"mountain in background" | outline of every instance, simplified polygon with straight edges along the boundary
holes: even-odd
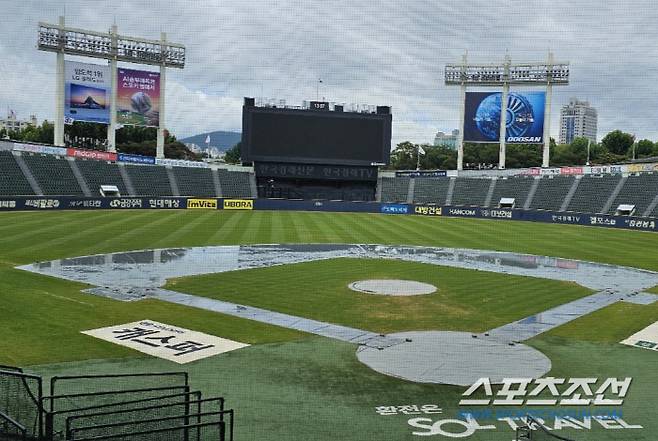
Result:
[[[214,131],[200,134],[181,139],[178,140],[183,143],[193,143],[205,150],[207,146],[205,141],[208,135],[210,136],[210,140],[209,147],[215,147],[221,151],[225,151],[231,148],[241,140],[241,132],[219,131]]]

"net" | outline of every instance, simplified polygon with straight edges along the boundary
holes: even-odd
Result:
[[[128,423],[135,421],[151,419],[160,419],[172,416],[199,414],[206,412],[220,412],[224,410],[224,398],[215,398],[201,399],[201,392],[194,392],[190,394],[190,400],[185,401],[168,403],[164,402],[155,404],[152,400],[147,406],[136,407],[128,409],[115,409],[111,411],[106,411],[90,413],[83,415],[79,415],[71,416],[66,419],[66,432],[67,434],[75,430],[88,428],[93,426],[97,426]]]
[[[151,403],[165,404],[172,403],[185,403],[190,401],[190,392],[187,386],[156,388],[125,391],[119,391],[79,394],[67,396],[45,397],[50,402],[51,408],[55,410],[46,415],[46,435],[62,437],[65,429],[65,417],[116,410],[125,410],[137,407],[143,407]]]
[[[221,421],[215,421],[198,424],[192,424],[175,427],[171,427],[145,431],[116,434],[84,438],[76,438],[77,441],[100,441],[104,440],[113,441],[133,441],[137,440],[144,441],[224,441],[226,432],[225,423]]]
[[[40,377],[25,374],[15,369],[13,370],[0,370],[0,434],[13,435],[24,434],[36,438],[41,435],[41,412],[40,403],[42,391],[42,383]]]
[[[81,394],[91,392],[100,392],[106,390],[108,385],[112,385],[112,389],[117,390],[142,389],[151,388],[185,386],[189,385],[188,374],[185,372],[162,372],[156,373],[119,374],[97,375],[59,376],[52,377],[50,383],[51,386],[50,395],[64,395]]]
[[[167,417],[131,421],[120,423],[109,424],[78,428],[71,430],[67,436],[67,440],[74,440],[123,435],[139,432],[145,432],[185,426],[192,424],[203,424],[216,422],[218,421],[223,422],[226,417],[232,420],[232,412],[215,411],[195,414],[185,413]]]

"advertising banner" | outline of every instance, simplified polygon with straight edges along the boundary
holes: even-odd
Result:
[[[143,71],[121,68],[118,69],[117,92],[117,124],[140,126],[155,127],[159,127],[160,74],[156,72]]]
[[[110,123],[110,102],[111,76],[109,66],[100,65],[70,61],[65,61],[65,106],[64,113],[66,121],[82,121],[106,124]]]
[[[18,143],[14,143],[13,150],[27,152],[46,154],[62,156],[67,156],[67,148],[49,146],[30,144]]]
[[[67,156],[79,158],[91,159],[95,160],[116,161],[117,159],[117,154],[112,152],[101,151],[91,150],[87,150],[72,148],[67,148]]]
[[[425,178],[444,177],[448,176],[446,170],[412,170],[410,171],[396,171],[394,175],[397,177]]]
[[[528,144],[532,143],[539,144],[543,143],[545,92],[509,92],[507,102],[506,133],[506,143],[513,143]],[[464,142],[489,143],[495,143],[499,142],[501,112],[502,108],[502,92],[467,92],[465,103],[464,136]]]
[[[408,205],[404,204],[382,204],[380,209],[381,213],[390,214],[408,214],[410,209]]]
[[[156,158],[155,161],[156,164],[166,166],[188,167],[199,168],[209,168],[209,165],[207,163],[200,161],[190,161],[186,160],[176,159]]]
[[[218,209],[218,201],[215,199],[206,198],[204,199],[188,199],[187,204],[187,209]]]
[[[253,210],[254,206],[254,201],[250,199],[224,199],[223,202],[223,209],[228,210]]]
[[[156,162],[155,157],[119,153],[117,158],[119,162],[123,162],[139,164],[149,164],[154,165]]]

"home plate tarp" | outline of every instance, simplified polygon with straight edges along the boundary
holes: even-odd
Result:
[[[658,351],[658,322],[656,322],[642,330],[634,334],[621,342],[622,344]]]
[[[81,333],[136,350],[154,356],[178,363],[183,364],[249,346],[250,345],[186,329],[149,320],[140,321],[85,331]]]

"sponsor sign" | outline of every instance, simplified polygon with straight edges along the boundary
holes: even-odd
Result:
[[[187,363],[249,346],[246,344],[186,329],[149,320],[142,320],[136,322],[85,331],[81,333],[91,336],[139,351],[156,357],[161,358],[181,364]]]
[[[154,72],[118,68],[118,76],[116,97],[117,101],[117,124],[140,126],[155,127],[159,127],[160,73]]]
[[[68,200],[68,208],[77,209],[98,209],[103,208],[103,201],[100,199],[81,199],[77,200]]]
[[[254,200],[244,199],[223,199],[223,209],[228,210],[253,210],[254,204]]]
[[[11,209],[15,209],[17,206],[17,201],[15,200],[0,200],[0,209],[11,210]]]
[[[433,216],[442,216],[442,207],[438,206],[426,205],[414,205],[414,213],[418,215]]]
[[[141,164],[150,164],[152,165],[156,163],[155,157],[146,156],[129,154],[119,153],[117,159],[119,162],[123,162]]]
[[[544,114],[545,92],[510,92],[507,97],[506,128],[505,138],[507,143],[539,144],[543,143]],[[499,143],[500,126],[502,106],[502,92],[466,92],[464,124],[464,142]]]
[[[396,177],[403,177],[422,178],[445,177],[447,176],[447,170],[420,170],[418,171],[396,171],[395,174]]]
[[[560,169],[560,174],[565,175],[583,175],[584,171],[583,167],[563,167],[561,168]]]
[[[72,157],[79,158],[91,159],[96,160],[113,161],[117,161],[117,154],[112,152],[101,151],[91,150],[87,150],[72,148],[67,148],[67,155]]]
[[[148,199],[146,206],[147,208],[158,209],[171,209],[186,208],[186,198],[171,198],[161,199],[157,199]]]
[[[54,199],[45,198],[41,199],[25,199],[24,206],[28,208],[39,209],[56,209],[60,208],[61,204],[59,199]]]
[[[626,165],[626,169],[628,173],[647,172],[649,172],[658,171],[658,164],[654,163],[650,163],[646,164],[632,164]]]
[[[65,61],[65,104],[64,115],[66,120],[70,125],[74,121],[82,121],[106,124],[110,123],[110,108],[111,80],[110,67],[106,65],[100,65],[70,61]]]
[[[658,351],[658,322],[656,322],[651,325],[625,339],[620,343],[627,345],[655,351]]]
[[[199,161],[191,161],[175,159],[157,158],[155,160],[155,164],[166,166],[188,167],[201,168],[208,168],[209,166],[207,163]]]
[[[38,145],[19,143],[14,143],[13,150],[36,153],[63,156],[67,156],[67,148],[48,146]]]
[[[218,209],[218,201],[215,199],[211,199],[208,198],[204,199],[187,199],[187,209]]]
[[[456,208],[450,207],[446,210],[448,215],[454,216],[467,217],[478,217],[479,211],[479,209],[473,208]]]
[[[481,209],[481,216],[490,218],[509,219],[513,219],[513,210],[497,209],[490,209],[492,210],[485,209]]]
[[[625,166],[619,165],[613,165],[607,166],[593,166],[589,167],[589,174],[619,174],[625,172]]]
[[[409,206],[404,204],[383,204],[381,207],[381,211],[382,213],[391,214],[407,214],[409,211]]]

